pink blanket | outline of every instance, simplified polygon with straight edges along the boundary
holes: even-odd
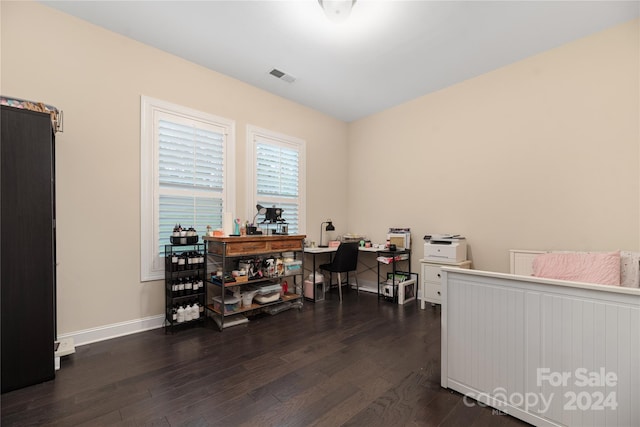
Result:
[[[533,276],[547,278],[600,284],[620,286],[620,251],[608,253],[551,253],[538,255],[533,262]]]

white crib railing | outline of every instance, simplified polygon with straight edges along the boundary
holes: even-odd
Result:
[[[640,426],[640,289],[592,285],[479,271],[444,268],[442,274],[442,369],[441,386],[465,393],[465,404],[487,404],[535,425],[598,426]]]

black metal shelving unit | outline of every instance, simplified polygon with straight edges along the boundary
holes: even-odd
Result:
[[[393,277],[394,279],[398,271],[397,264],[403,262],[407,262],[407,273],[411,270],[411,249],[401,249],[395,251],[385,250],[377,251],[376,256],[389,257],[394,259],[388,264],[384,264],[389,266]],[[380,267],[382,262],[378,261],[377,264],[378,288],[378,298],[384,298],[380,291],[382,286],[386,283],[386,278],[381,276],[381,271]],[[393,287],[393,296],[391,299],[394,303],[398,303],[398,287],[394,282]],[[401,258],[396,261],[395,257]]]
[[[206,255],[204,243],[194,243],[192,244],[177,244],[165,245],[165,333],[169,330],[173,331],[177,327],[198,324],[203,325],[205,320],[206,286]],[[195,301],[199,305],[198,317],[179,322],[173,307],[192,305]],[[202,284],[194,291],[194,280]],[[192,284],[186,289],[188,283]]]

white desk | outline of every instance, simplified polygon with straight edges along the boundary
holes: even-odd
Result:
[[[309,253],[313,254],[324,253],[336,252],[337,251],[337,247],[305,247],[304,250],[305,253]]]
[[[331,260],[332,254],[337,251],[338,247],[304,247],[304,253],[312,255],[312,261],[313,267],[312,271],[313,279],[313,300],[314,302],[318,300],[316,293],[316,286],[315,282],[316,278],[316,256],[319,254],[329,254],[329,263]],[[359,251],[363,252],[376,253],[384,250],[383,248],[365,247],[359,247]],[[303,282],[303,296],[304,294],[304,280]]]
[[[384,250],[383,248],[379,248],[369,247],[370,248],[364,247],[359,247],[359,250],[365,252],[378,252]]]
[[[305,253],[315,254],[336,252],[338,248],[336,247],[305,247],[304,250]],[[371,247],[367,248],[368,247],[359,247],[359,251],[368,252],[376,252],[384,250],[384,249],[375,248]]]

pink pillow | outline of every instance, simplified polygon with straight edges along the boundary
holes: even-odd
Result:
[[[535,257],[533,263],[533,276],[547,278],[619,286],[620,284],[620,251],[608,253],[554,253],[542,254]]]

